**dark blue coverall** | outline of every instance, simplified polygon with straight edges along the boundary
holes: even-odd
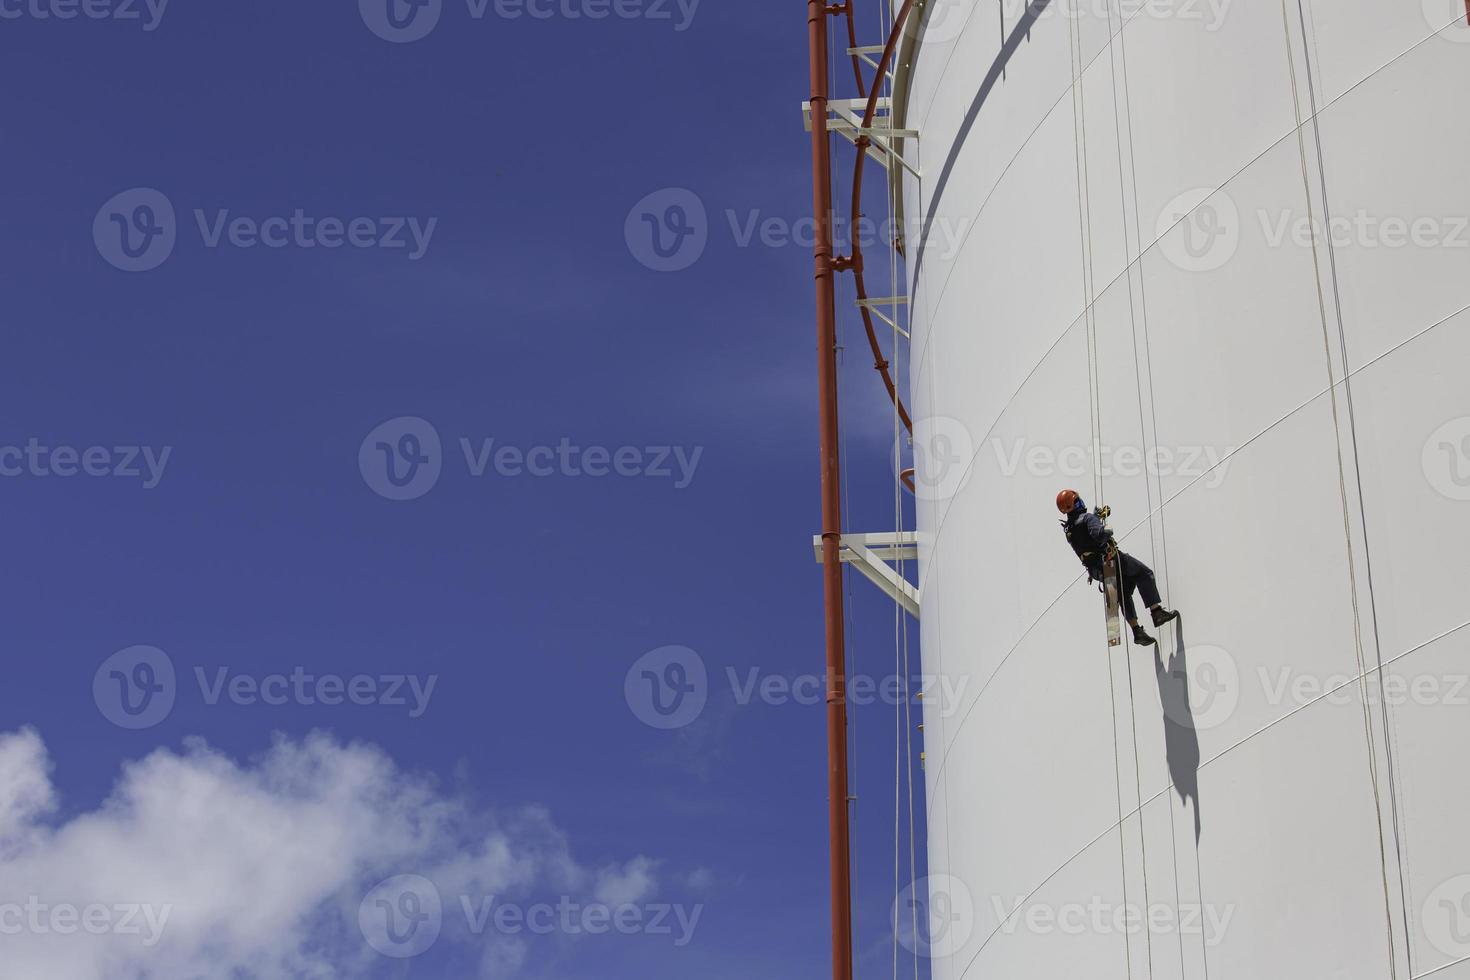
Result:
[[[1064,532],[1069,544],[1087,569],[1091,581],[1102,581],[1104,559],[1109,546],[1114,544],[1113,536],[1101,518],[1081,506],[1069,514],[1064,526]],[[1135,587],[1149,609],[1162,602],[1153,571],[1146,564],[1119,550],[1119,565],[1123,606],[1126,618],[1131,623],[1138,621],[1132,594]]]

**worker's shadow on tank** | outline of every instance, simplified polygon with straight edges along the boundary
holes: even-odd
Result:
[[[1174,652],[1166,666],[1160,654],[1160,646],[1154,646],[1155,669],[1163,712],[1163,719],[1168,767],[1173,785],[1182,802],[1193,799],[1195,837],[1198,843],[1201,833],[1201,824],[1198,775],[1201,754],[1190,701],[1184,624],[1182,618],[1174,623],[1176,643]]]

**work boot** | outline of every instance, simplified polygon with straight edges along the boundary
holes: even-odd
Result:
[[[1145,647],[1155,645],[1156,640],[1147,633],[1141,625],[1136,624],[1132,624],[1133,640],[1136,645]]]
[[[1160,606],[1151,610],[1153,624],[1157,627],[1165,624],[1179,618],[1179,612],[1175,610],[1170,610]]]

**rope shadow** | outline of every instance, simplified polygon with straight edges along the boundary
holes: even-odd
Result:
[[[1182,617],[1175,622],[1175,649],[1166,666],[1159,653],[1160,646],[1153,647],[1154,662],[1162,709],[1167,761],[1170,777],[1182,803],[1193,799],[1195,840],[1198,845],[1202,829],[1198,777],[1201,755],[1190,699],[1187,666],[1187,650]]]

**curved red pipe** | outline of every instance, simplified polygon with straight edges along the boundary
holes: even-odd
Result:
[[[854,0],[847,0],[843,5],[847,27],[850,48],[857,48],[857,38],[853,6]],[[868,90],[862,73],[860,57],[854,52],[850,57],[854,73],[857,90],[859,97],[868,97]],[[1470,5],[1470,0],[1466,2]]]
[[[857,154],[852,185],[852,245],[851,268],[854,274],[856,292],[869,344],[875,359],[875,367],[880,374],[888,393],[906,429],[912,434],[913,427],[912,420],[898,392],[878,338],[872,316],[868,308],[861,304],[868,299],[864,276],[860,236],[857,232],[861,209],[861,196],[867,149],[871,142],[865,132],[872,126],[882,88],[880,82],[885,75],[893,58],[902,34],[905,22],[916,0],[905,0],[896,17],[882,56],[879,62],[862,121],[862,129],[857,141]]]

